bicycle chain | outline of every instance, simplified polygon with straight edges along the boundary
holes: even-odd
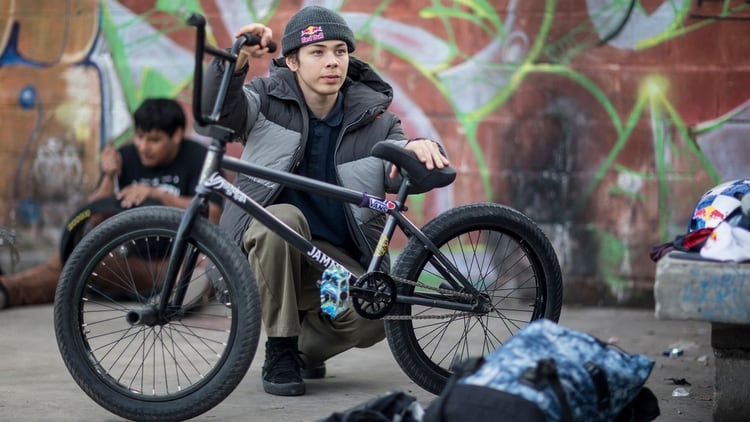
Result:
[[[389,275],[394,281],[405,284],[423,288],[443,294],[456,296],[467,299],[473,299],[475,296],[465,293],[458,292],[454,290],[442,289],[438,287],[433,287],[418,281],[413,281],[393,275]],[[461,317],[474,315],[474,312],[456,312],[448,314],[415,316],[413,315],[387,315],[381,318],[385,320],[401,320],[424,319],[440,319]]]

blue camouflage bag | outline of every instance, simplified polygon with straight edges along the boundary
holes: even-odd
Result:
[[[486,357],[466,362],[442,392],[441,396],[427,408],[424,421],[485,420],[562,421],[651,421],[659,415],[658,401],[644,385],[652,370],[655,361],[643,355],[626,353],[590,335],[567,328],[548,320],[542,319],[531,323]],[[636,397],[640,403],[634,407]]]

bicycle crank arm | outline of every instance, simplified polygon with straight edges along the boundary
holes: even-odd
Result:
[[[397,303],[402,303],[436,308],[441,309],[471,312],[487,312],[487,310],[483,310],[480,304],[478,303],[469,304],[459,303],[452,301],[442,300],[420,297],[397,295],[396,300]]]
[[[363,287],[350,286],[350,297],[360,299],[370,302],[387,300],[391,297],[390,293],[385,293],[374,289]]]

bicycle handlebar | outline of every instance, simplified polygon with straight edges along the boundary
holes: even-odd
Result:
[[[254,34],[241,34],[234,43],[229,51],[214,47],[205,43],[205,32],[206,20],[203,15],[196,13],[191,13],[186,20],[187,25],[196,27],[196,37],[193,90],[192,110],[195,123],[199,125],[204,126],[217,123],[231,77],[234,72],[237,56],[242,46],[247,45],[256,45],[260,43],[260,38]],[[206,53],[223,60],[227,63],[211,115],[207,116],[202,113],[202,94],[203,58]],[[277,48],[275,42],[271,41],[266,46],[270,52],[275,52]]]
[[[243,45],[255,45],[260,43],[260,37],[254,34],[246,33],[240,35],[240,38],[244,38],[245,41],[240,47]],[[270,40],[267,46],[269,52],[274,53],[277,48],[276,42]]]

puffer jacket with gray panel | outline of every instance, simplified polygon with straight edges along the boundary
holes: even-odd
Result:
[[[293,171],[303,157],[309,122],[307,108],[293,72],[287,68],[283,58],[277,58],[272,63],[269,76],[253,78],[251,82],[243,86],[247,70],[233,76],[221,114],[220,125],[233,129],[244,146],[241,159],[255,164],[285,171]],[[343,126],[337,142],[335,157],[337,180],[344,187],[382,197],[396,191],[400,178],[392,179],[388,177],[391,164],[369,154],[374,143],[385,140],[403,146],[407,142],[398,117],[387,110],[392,100],[394,90],[365,63],[351,56],[347,80],[342,88],[345,95]],[[371,209],[350,205],[345,208],[349,230],[359,250],[359,258],[366,268],[384,224],[385,216]],[[238,175],[234,183],[252,198],[264,206],[272,204],[280,189],[278,184]],[[232,202],[226,202],[220,224],[241,245],[243,235],[251,218]],[[217,92],[223,68],[220,62],[215,59],[205,72],[202,104],[207,108],[212,104]]]

